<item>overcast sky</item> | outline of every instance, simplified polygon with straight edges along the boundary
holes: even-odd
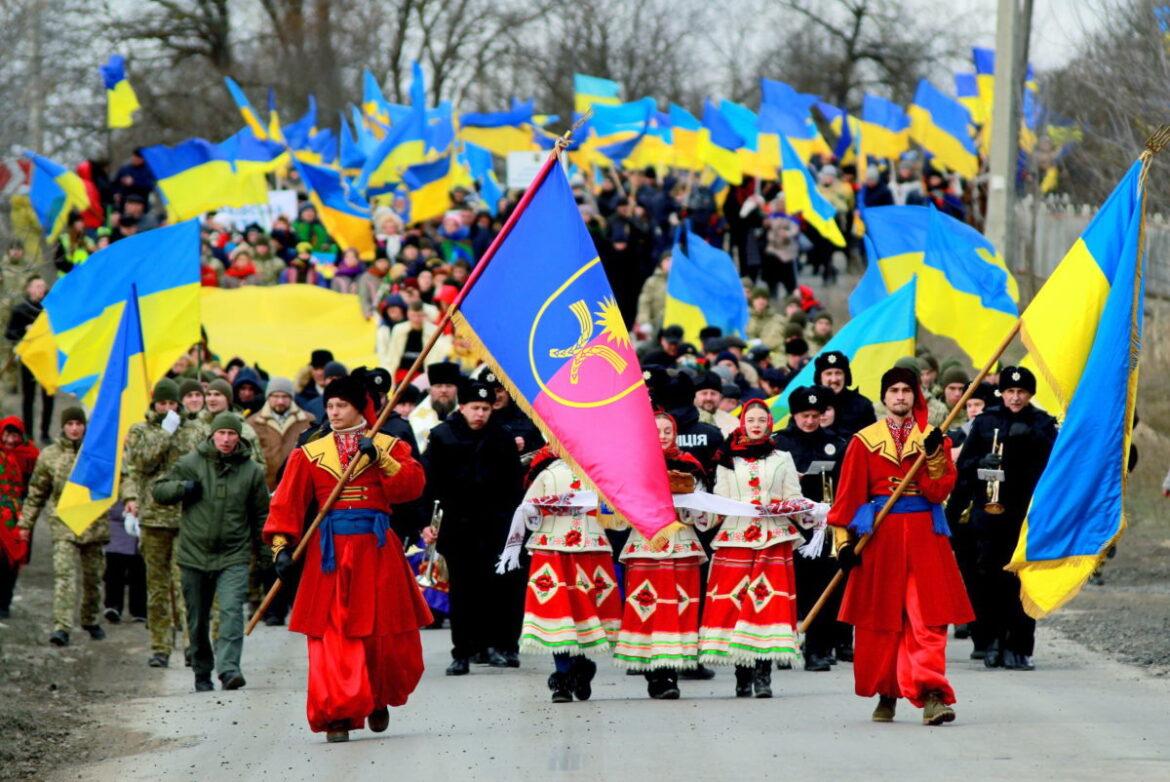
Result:
[[[1076,47],[1096,26],[1095,21],[1101,11],[1100,3],[1095,0],[1034,0],[1030,60],[1036,68],[1043,70],[1059,67],[1068,61]],[[975,12],[974,17],[983,21],[978,31],[973,31],[974,45],[994,47],[997,0],[959,0],[958,7],[966,6]]]

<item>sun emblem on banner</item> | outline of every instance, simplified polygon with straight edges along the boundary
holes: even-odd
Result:
[[[602,334],[608,342],[627,348],[632,347],[628,332],[624,324],[624,319],[613,297],[608,297],[597,303],[601,310],[594,313],[597,317],[596,325],[602,326]]]
[[[577,341],[572,347],[564,349],[549,349],[549,356],[556,358],[568,358],[572,360],[570,371],[570,383],[576,385],[580,378],[580,369],[587,359],[594,357],[600,358],[609,364],[616,373],[621,374],[625,369],[628,361],[607,345],[588,346],[593,337],[594,325],[585,301],[579,300],[572,303],[569,308],[578,321],[580,328],[580,335]],[[620,313],[612,299],[607,299],[599,303],[603,311],[595,314],[602,318],[595,325],[601,325],[607,342],[615,342],[628,348],[630,344]],[[616,326],[612,320],[617,317]]]

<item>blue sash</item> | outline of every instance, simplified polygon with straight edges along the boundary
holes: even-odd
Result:
[[[932,503],[922,496],[900,496],[890,510],[890,514],[926,512],[931,513],[933,530],[937,535],[950,536],[950,530],[941,504]],[[877,495],[858,509],[848,527],[858,535],[871,534],[873,530],[875,517],[888,499],[890,495]]]
[[[319,537],[321,553],[321,567],[323,572],[332,574],[336,569],[334,535],[356,535],[372,533],[376,536],[378,548],[385,545],[389,523],[389,516],[385,513],[371,509],[344,509],[331,511],[323,520],[319,527]]]

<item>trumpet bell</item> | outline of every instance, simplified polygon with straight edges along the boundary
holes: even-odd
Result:
[[[984,507],[985,513],[992,515],[1000,515],[1005,512],[1005,508],[1003,504],[998,502],[989,502]]]

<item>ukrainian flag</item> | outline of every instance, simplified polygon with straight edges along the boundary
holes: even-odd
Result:
[[[954,80],[955,90],[958,102],[967,110],[973,122],[977,125],[981,126],[985,124],[987,119],[987,113],[980,96],[977,76],[972,73],[954,73]]]
[[[317,133],[317,104],[314,96],[310,94],[308,98],[308,107],[306,113],[300,118],[284,127],[283,134],[287,144],[293,150],[306,150],[312,137]]]
[[[367,156],[342,113],[339,118],[339,139],[338,162],[343,171],[357,175],[365,165]]]
[[[737,185],[742,183],[743,170],[738,151],[745,146],[745,140],[736,131],[721,110],[709,101],[705,101],[702,124],[708,132],[708,142],[706,146],[706,163],[723,179],[729,183]]]
[[[749,316],[747,303],[735,264],[727,253],[711,245],[685,228],[680,228],[672,252],[671,270],[667,278],[663,324],[683,327],[684,339],[698,343],[699,331],[708,326],[718,327],[726,334],[745,334]]]
[[[471,176],[479,185],[479,193],[488,211],[493,217],[497,216],[499,200],[503,197],[504,192],[494,172],[492,155],[489,150],[470,143],[464,143],[463,159]]]
[[[198,220],[190,220],[122,239],[90,257],[54,285],[44,301],[44,311],[19,347],[25,356],[31,352],[56,359],[53,365],[26,364],[49,391],[62,390],[76,395],[87,408],[95,404],[98,382],[106,367],[131,286],[136,289],[141,321],[146,325],[146,362],[152,381],[162,377],[177,358],[199,340],[199,287],[200,230]]]
[[[1028,614],[1038,619],[1048,615],[1074,597],[1127,526],[1123,506],[1137,385],[1143,318],[1145,248],[1141,244],[1145,194],[1143,161],[1135,162],[1023,314],[1021,334],[1039,378],[1051,388],[1064,419],[1045,470],[1037,486],[1009,569],[1021,578],[1021,598]]]
[[[856,316],[900,288],[921,271],[925,256],[932,222],[936,224],[940,237],[946,237],[946,246],[962,248],[961,254],[969,263],[973,257],[993,268],[985,271],[983,266],[973,266],[973,272],[977,278],[998,279],[1006,275],[1006,293],[1013,303],[1019,300],[1018,285],[992,243],[971,226],[942,213],[923,206],[887,206],[865,209],[866,233],[863,240],[867,258],[867,267],[849,300],[850,313]]]
[[[880,377],[899,359],[914,354],[916,343],[916,319],[915,315],[916,283],[912,280],[877,305],[854,317],[824,345],[821,352],[840,351],[849,358],[853,380],[861,393],[871,399],[880,399]],[[786,426],[789,411],[787,391],[767,400],[773,416],[775,432]],[[815,385],[815,363],[811,361],[787,384],[786,389]]]
[[[860,127],[866,139],[867,153],[876,157],[896,160],[909,146],[909,136],[910,120],[901,107],[891,101],[867,93],[863,99]]]
[[[740,166],[743,173],[763,180],[776,180],[779,168],[779,157],[778,136],[773,127],[767,138],[761,137],[759,119],[755,112],[743,105],[727,100],[721,100],[719,111],[736,135],[743,140],[742,146],[737,150]]]
[[[146,359],[146,351],[136,289],[132,286],[125,294],[125,305],[117,322],[117,328],[106,366],[96,387],[97,393],[89,418],[90,422],[73,468],[56,504],[56,514],[78,535],[106,513],[118,498],[124,442],[130,426],[141,419],[142,412],[149,404],[154,383],[164,375],[165,369],[155,377],[151,375]]]
[[[389,103],[384,96],[377,79],[369,69],[365,68],[363,72],[362,85],[363,89],[362,106],[362,113],[382,125],[387,127],[391,122],[391,114],[389,108]]]
[[[381,192],[402,180],[404,170],[425,160],[428,123],[425,102],[425,85],[421,68],[415,61],[412,65],[413,80],[410,90],[412,103],[410,113],[400,122],[396,121],[389,131],[368,156],[357,181],[357,189],[362,192]]]
[[[260,139],[267,139],[267,131],[246,95],[237,83],[230,77],[225,76],[224,81],[227,88],[242,117],[255,136]]]
[[[672,143],[675,166],[690,171],[698,171],[704,167],[709,143],[709,134],[696,117],[684,108],[672,102],[669,106],[669,116],[672,134]]]
[[[773,138],[781,135],[786,136],[803,161],[808,162],[814,154],[829,155],[832,151],[820,133],[809,109],[818,102],[816,96],[800,93],[787,84],[767,79],[761,79],[761,90],[762,98],[759,115],[760,146],[771,149],[775,146],[777,161],[779,156],[778,142]]]
[[[583,115],[594,105],[611,106],[620,104],[621,85],[614,81],[604,78],[575,73],[573,77],[574,81],[575,104],[574,109],[577,114]]]
[[[297,161],[293,161],[306,187],[309,198],[329,234],[342,250],[356,249],[363,260],[371,261],[376,253],[369,204],[358,200],[348,191],[340,171]]]
[[[927,80],[921,79],[918,85],[913,103],[909,108],[909,115],[911,120],[910,137],[928,151],[936,162],[968,179],[978,176],[979,168],[978,152],[971,136],[971,117],[962,105],[942,93]]]
[[[509,111],[481,113],[468,113],[460,115],[458,137],[467,144],[472,144],[503,157],[514,151],[536,151],[539,147],[533,140],[532,130],[534,105],[532,101],[515,104]]]
[[[106,64],[99,66],[107,96],[107,125],[110,129],[131,127],[133,123],[133,114],[141,107],[136,94],[126,77],[124,56],[118,54],[112,54]]]
[[[970,231],[955,228],[964,224],[941,213],[931,205],[927,208],[929,215],[924,258],[917,270],[918,282],[917,315],[923,326],[935,334],[951,338],[966,353],[973,366],[985,366],[1018,319],[1018,310],[1009,285],[1012,276],[1004,269],[986,262],[979,253],[987,241],[973,242]]]
[[[781,137],[780,141],[782,162],[782,185],[786,198],[786,208],[791,215],[797,213],[823,237],[839,247],[844,247],[846,243],[835,218],[835,209],[817,189],[809,171],[786,138]]]
[[[412,166],[402,173],[402,181],[409,190],[411,223],[420,223],[440,217],[451,208],[450,192],[458,184],[466,179],[453,155],[450,153],[432,162]]]
[[[214,209],[268,203],[267,187],[263,175],[245,164],[243,171],[237,169],[235,155],[239,148],[239,139],[234,137],[218,146],[203,139],[190,139],[172,147],[160,145],[143,148],[143,155],[157,179],[157,186],[166,203],[169,219],[184,220]],[[267,134],[255,138],[265,139]]]
[[[79,175],[46,157],[28,151],[24,154],[31,160],[30,173],[29,200],[46,240],[53,243],[64,227],[72,211],[84,212],[90,208],[89,198],[84,182]]]

